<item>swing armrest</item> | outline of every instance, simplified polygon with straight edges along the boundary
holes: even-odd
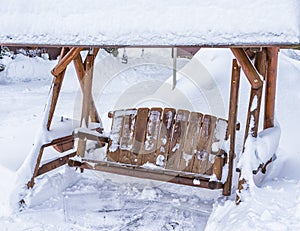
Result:
[[[77,128],[79,129],[75,129],[73,132],[74,137],[77,138],[91,140],[96,141],[102,144],[108,143],[110,140],[109,136],[104,134],[102,134],[95,130],[92,130],[84,128]]]

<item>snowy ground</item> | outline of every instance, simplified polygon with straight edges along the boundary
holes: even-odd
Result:
[[[294,51],[281,51],[280,56],[277,105],[277,120],[281,127],[282,134],[278,152],[278,158],[273,167],[273,171],[260,188],[251,188],[243,203],[236,207],[234,201],[235,195],[224,199],[219,191],[212,191],[152,181],[141,180],[87,171],[82,175],[66,167],[44,176],[37,181],[36,188],[28,193],[28,206],[21,212],[11,210],[9,200],[14,197],[12,190],[17,176],[16,172],[30,151],[35,136],[41,122],[41,117],[47,97],[51,80],[50,71],[56,62],[37,58],[32,60],[19,55],[13,62],[9,59],[1,60],[7,67],[6,72],[0,72],[0,137],[1,155],[0,172],[1,176],[0,189],[0,223],[3,230],[205,230],[254,230],[300,230],[300,171],[300,153],[297,147],[300,112],[299,108],[300,98],[299,90],[300,54]],[[185,66],[179,74],[176,90],[171,92],[172,61],[170,57],[170,50],[166,51],[145,50],[143,54],[140,50],[127,51],[129,58],[127,65],[121,63],[122,52],[117,59],[103,53],[99,56],[95,69],[95,100],[106,129],[109,129],[108,111],[120,107],[139,106],[146,105],[171,106],[226,116],[228,97],[228,80],[230,76],[232,54],[226,50],[203,49],[197,55],[197,61],[179,60],[178,69]],[[80,110],[80,93],[77,81],[74,77],[74,70],[70,69],[67,73],[56,115],[78,119]],[[249,91],[245,77],[242,77],[239,116],[238,120],[244,125]],[[241,152],[242,130],[238,135],[237,153]],[[196,79],[200,75],[205,78]]]

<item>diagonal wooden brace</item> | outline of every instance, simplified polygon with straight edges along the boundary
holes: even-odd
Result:
[[[81,56],[79,53],[73,60],[75,68],[78,78],[82,91],[83,93],[84,89],[83,78],[84,78],[86,70],[85,66],[86,66],[88,56],[83,64]],[[89,114],[92,122],[95,122],[99,123],[100,121],[100,119],[92,96],[91,98],[91,102]],[[97,54],[99,49],[95,49],[94,52],[94,53],[95,58]]]
[[[81,47],[72,47],[69,52],[62,58],[51,72],[54,76],[57,76],[66,69],[66,68],[71,62],[74,58],[75,57],[79,54],[82,49]]]
[[[261,79],[260,75],[257,70],[254,66],[245,52],[242,48],[231,48],[231,50],[234,55],[241,66],[247,78],[250,83],[252,88],[255,89],[261,88],[263,86],[263,82]]]
[[[84,76],[81,80],[80,83],[82,87],[83,91],[82,110],[80,126],[87,127],[88,127],[89,121],[90,110],[92,103],[92,86],[93,70],[95,57],[95,53],[97,54],[94,49],[93,49],[89,51],[89,52],[84,63]],[[83,139],[79,138],[78,142],[77,155],[84,157],[86,146],[86,139]]]
[[[48,116],[47,123],[47,130],[50,130],[50,128],[52,121],[55,109],[58,99],[62,84],[64,77],[66,68],[57,76],[54,76],[52,86],[52,97],[51,104]],[[67,48],[62,48],[60,56],[59,61],[63,59],[68,52],[70,50]]]

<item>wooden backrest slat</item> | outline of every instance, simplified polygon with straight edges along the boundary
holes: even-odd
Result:
[[[165,167],[166,165],[168,152],[171,140],[173,127],[174,119],[176,114],[176,110],[173,108],[164,108],[162,118],[158,140],[157,147],[157,151],[158,155],[157,156],[156,163],[158,166]]]
[[[120,148],[120,143],[121,135],[123,127],[124,111],[125,110],[117,110],[113,112],[112,121],[111,131],[110,140],[108,144],[107,153],[107,157],[108,161],[117,162],[119,161],[119,155],[120,151],[119,146]]]
[[[143,164],[147,162],[154,164],[156,164],[157,156],[158,158],[159,153],[157,149],[158,142],[162,115],[162,108],[151,108],[151,109],[149,113],[149,117],[147,125],[147,129],[145,141],[142,163]]]
[[[190,114],[188,126],[187,131],[185,138],[183,150],[182,151],[182,155],[180,161],[180,165],[179,169],[182,169],[187,172],[191,172],[192,170],[193,165],[195,156],[195,152],[199,143],[200,137],[200,133],[203,115],[200,113],[195,112],[191,112]]]
[[[180,161],[184,144],[186,132],[187,131],[188,121],[190,112],[186,110],[178,110],[176,116],[174,125],[172,133],[172,137],[169,149],[166,168],[169,169],[179,170]]]
[[[145,140],[147,129],[147,124],[148,120],[149,110],[148,108],[139,108],[138,110],[134,127],[133,140],[132,157],[134,161],[132,164],[141,165],[142,165],[143,156],[144,152]]]
[[[119,162],[129,164],[134,164],[135,160],[132,156],[132,152],[133,140],[133,134],[136,116],[137,110],[135,109],[129,109],[124,111],[123,125],[122,130],[120,141],[120,145]]]
[[[214,157],[213,164],[213,173],[216,177],[218,181],[222,179],[222,170],[224,165],[226,161],[226,154],[224,150],[225,149],[224,145],[228,123],[226,120],[218,118],[220,119],[217,120],[216,127],[214,133],[214,141],[212,145],[212,153]]]
[[[194,162],[192,172],[197,173],[211,175],[212,171],[210,173],[210,169],[212,169],[212,164],[209,159],[211,151],[211,147],[213,142],[214,132],[215,127],[217,118],[213,116],[208,115],[204,115],[202,122],[202,125],[200,133],[200,138],[196,153],[196,157],[194,158]]]

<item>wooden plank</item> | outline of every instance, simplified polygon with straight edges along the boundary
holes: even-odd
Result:
[[[82,113],[81,116],[81,125],[82,127],[82,123],[85,122],[85,126],[88,127],[89,119],[89,114],[92,98],[92,88],[93,72],[94,58],[95,58],[93,54],[88,54],[86,59],[87,59],[86,65],[85,68],[85,75],[83,79],[82,80],[84,88],[83,91]]]
[[[67,163],[69,159],[70,158],[75,156],[76,154],[76,152],[74,152],[72,153],[67,155],[59,158],[55,160],[49,162],[45,164],[44,164],[39,168],[37,173],[36,176],[38,176],[55,169]]]
[[[176,114],[176,110],[173,108],[164,108],[163,112],[161,125],[158,139],[157,150],[158,156],[157,154],[157,159],[156,164],[162,167],[165,167],[168,155],[168,152],[171,140],[174,120]]]
[[[169,169],[179,170],[180,172],[180,163],[181,155],[184,145],[185,137],[187,129],[188,124],[188,120],[190,112],[186,110],[178,110],[176,116],[172,134],[172,138],[170,144],[166,168]]]
[[[47,123],[47,130],[50,130],[50,128],[54,114],[58,99],[59,95],[62,85],[65,73],[66,68],[65,70],[61,72],[58,76],[54,76],[52,84],[52,95],[51,104],[48,116]],[[59,59],[60,60],[66,55],[69,50],[68,48],[62,48],[61,53]]]
[[[200,133],[200,138],[196,153],[196,157],[194,161],[192,172],[196,173],[205,174],[211,175],[213,173],[207,171],[211,169],[212,165],[210,161],[211,150],[214,133],[214,131],[216,124],[216,117],[208,115],[204,115],[202,125]]]
[[[101,162],[99,161],[90,163],[88,162],[84,162],[82,163],[71,160],[67,163],[72,167],[77,167],[105,172],[134,177],[138,177],[139,178],[156,180],[166,182],[167,182],[203,188],[209,188],[208,179],[200,176],[191,174],[191,175],[182,176],[178,173],[170,170],[159,171],[159,170],[148,169],[137,166],[134,166],[109,164],[105,162]],[[199,184],[195,184],[194,178],[199,179]]]
[[[259,124],[259,119],[261,104],[262,94],[263,88],[258,88],[260,89],[251,89],[248,110],[246,126],[244,138],[244,145],[249,134],[254,137],[257,137],[257,135]]]
[[[200,139],[200,133],[203,115],[200,113],[195,112],[191,112],[190,114],[187,132],[185,138],[183,150],[180,161],[180,166],[179,168],[187,172],[191,172],[193,166],[195,155],[196,150]]]
[[[108,144],[107,151],[107,160],[110,161],[114,162],[118,162],[119,158],[120,148],[120,141],[122,134],[122,129],[124,117],[125,113],[124,110],[117,110],[113,112],[111,129],[110,136],[111,139],[110,140]]]
[[[256,53],[255,62],[255,67],[260,74],[262,75],[264,80],[266,79],[267,71],[267,48],[262,48],[261,51],[260,51]]]
[[[122,128],[122,133],[120,141],[120,147],[119,162],[129,164],[134,164],[136,159],[132,154],[133,142],[134,138],[133,133],[134,135],[134,129],[137,111],[136,109],[128,109],[124,111],[124,116]]]
[[[84,91],[83,79],[85,75],[85,68],[82,61],[82,56],[81,58],[80,52],[74,59],[73,61],[74,65],[75,68],[82,92]],[[95,105],[93,98],[91,100],[90,113],[89,113],[91,121],[94,122],[99,123],[100,121],[100,119],[96,108]]]
[[[213,167],[213,174],[214,174],[216,178],[216,182],[220,182],[222,179],[222,171],[223,167],[225,164],[226,158],[225,158],[226,153],[222,150],[220,150],[218,154],[215,157]]]
[[[149,108],[139,108],[137,112],[136,120],[134,126],[133,142],[132,155],[132,159],[131,163],[137,165],[142,165],[143,163],[143,157],[145,153],[145,142],[147,130],[147,125],[149,112]]]
[[[158,158],[159,153],[157,149],[158,142],[161,123],[162,115],[162,108],[151,108],[148,121],[147,128],[146,138],[144,148],[145,146],[145,151],[143,156],[142,163],[143,164],[147,162],[154,164],[156,164],[157,156]]]
[[[92,94],[92,83],[93,75],[94,57],[93,53],[89,53],[87,56],[88,61],[86,63],[85,70],[85,75],[83,79],[82,78],[84,88],[83,92],[82,109],[80,125],[82,127],[88,127],[89,121],[89,113],[91,104]],[[78,141],[77,154],[79,156],[84,157],[86,148],[86,140],[84,139],[80,139],[80,137]]]
[[[206,150],[209,155],[208,156],[206,165],[206,169],[204,174],[208,175],[212,175],[213,173],[213,165],[216,154],[217,153],[213,153],[213,150],[212,150],[214,142],[216,141],[215,138],[216,140],[215,134],[217,122],[217,118],[213,116],[210,116],[210,120],[209,133],[210,135],[207,141],[207,145]]]
[[[73,149],[74,145],[74,138],[73,136],[69,139],[71,140],[67,140],[58,144],[54,145],[53,146],[54,149],[59,152],[62,153],[71,149]]]
[[[279,48],[277,47],[273,47],[271,48],[267,48],[268,63],[267,72],[266,84],[265,101],[264,125],[264,129],[272,127],[274,127],[274,120],[275,106],[276,86],[277,72],[278,60],[278,56]]]
[[[100,133],[96,130],[92,130],[84,131],[79,130],[75,132],[74,133],[74,137],[77,138],[90,140],[97,141],[99,143],[107,143],[111,140],[107,136]]]
[[[223,194],[224,195],[229,196],[231,193],[232,180],[233,170],[233,162],[235,154],[235,147],[236,125],[237,121],[238,99],[239,94],[240,76],[240,67],[235,59],[234,61],[233,59],[232,68],[231,86],[230,95],[230,103],[229,108],[228,123],[228,127],[226,137],[226,139],[229,139],[230,143],[230,148],[228,160],[228,173],[226,182],[224,183]]]
[[[242,48],[231,48],[232,52],[241,66],[245,74],[253,89],[257,89],[262,87],[263,83],[258,72],[251,62],[249,58]]]
[[[217,181],[220,181],[222,178],[222,170],[223,166],[225,163],[225,159],[227,158],[227,154],[223,149],[224,144],[226,137],[227,139],[226,135],[228,123],[226,120],[219,118],[216,123],[216,128],[215,128],[213,141],[212,148],[212,155],[215,155],[213,162],[213,167],[212,169],[213,173],[216,177]]]

